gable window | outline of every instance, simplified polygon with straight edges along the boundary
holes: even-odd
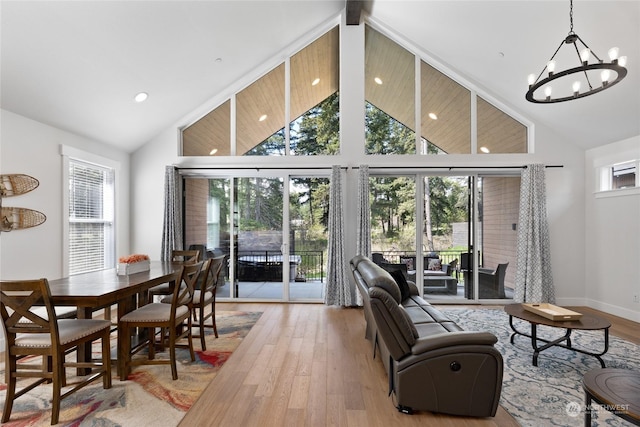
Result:
[[[336,26],[239,92],[235,94],[235,112],[232,101],[228,100],[192,124],[182,129],[181,155],[186,156],[226,156],[230,155],[247,156],[322,155],[339,155],[339,27]],[[235,127],[235,139],[231,136]]]
[[[365,105],[366,141],[365,150],[366,154],[416,154],[415,131],[415,56],[385,36],[367,26],[365,34]]]
[[[365,153],[370,154],[416,154],[415,129],[421,133],[418,137],[420,154],[465,154],[528,153],[528,127],[421,59],[417,65],[416,55],[367,25],[365,32],[365,84],[367,139]],[[471,147],[475,136],[475,150]],[[418,68],[420,76],[415,76]],[[417,106],[420,113],[416,114]]]
[[[68,157],[68,235],[68,274],[75,274],[105,269],[115,267],[114,203],[115,197],[114,182],[115,173],[113,168],[99,165]]]

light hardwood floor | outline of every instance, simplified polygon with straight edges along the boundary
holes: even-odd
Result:
[[[362,309],[343,309],[312,304],[218,303],[217,310],[263,311],[263,315],[202,395],[185,416],[180,426],[385,426],[496,426],[505,427],[519,425],[501,406],[494,418],[477,419],[426,413],[407,415],[397,412],[387,392],[388,388],[387,377],[379,359],[373,359],[371,345],[364,337],[364,322]],[[573,307],[605,316],[613,322],[611,333],[640,344],[640,324],[582,307]]]

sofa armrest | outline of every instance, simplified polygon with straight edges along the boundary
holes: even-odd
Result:
[[[466,331],[460,331],[437,334],[418,338],[412,348],[412,354],[416,355],[437,349],[447,347],[459,345],[494,345],[497,341],[497,337],[491,333],[486,332]]]

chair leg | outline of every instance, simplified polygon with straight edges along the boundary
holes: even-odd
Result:
[[[216,322],[215,309],[215,299],[212,303],[212,308],[211,306],[212,313],[211,315],[213,328],[215,337],[218,338],[218,334]]]
[[[148,356],[149,360],[153,360],[155,357],[155,343],[156,345],[155,336],[155,328],[148,328],[149,343]],[[164,330],[165,329],[161,328],[161,336],[160,340],[162,348],[164,348]]]
[[[199,309],[200,322],[199,323],[199,331],[202,351],[206,351],[205,335],[204,326],[205,328],[204,321],[204,306],[200,306]],[[194,312],[195,314],[195,309]]]
[[[63,379],[66,375],[65,370],[65,366],[64,362],[62,362],[53,367],[53,387],[52,406],[51,425],[58,424],[61,401],[61,391]]]
[[[120,381],[125,381],[128,377],[128,373],[131,356],[131,344],[130,329],[125,322],[118,325],[118,347],[119,351],[118,358],[118,370]]]
[[[170,358],[172,378],[173,380],[177,380],[178,378],[176,360],[175,342],[176,338],[176,327],[169,327],[169,344]]]
[[[107,389],[111,388],[112,384],[111,373],[111,358],[110,335],[110,330],[108,329],[105,334],[102,338],[102,357],[103,371],[103,388]]]
[[[192,327],[193,327],[190,317],[189,317],[187,326],[188,328],[187,336],[188,340],[188,344],[192,363],[194,360],[195,362],[195,355],[193,347]]]
[[[1,422],[4,423],[8,422],[11,414],[13,403],[15,398],[16,384],[17,379],[10,374],[16,371],[16,361],[15,357],[11,356],[7,356],[6,360],[6,364],[7,374],[6,373],[7,382],[6,380],[7,386],[6,391],[5,402]]]

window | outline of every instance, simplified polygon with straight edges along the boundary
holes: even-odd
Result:
[[[385,36],[367,26],[365,34],[365,106],[366,140],[365,153],[370,154],[380,155],[393,154],[416,154],[415,132],[415,56]]]
[[[612,178],[612,189],[621,189],[635,187],[636,185],[636,172],[637,168],[635,163],[631,162],[615,165],[611,168]]]
[[[233,154],[241,156],[326,155],[339,155],[339,27],[336,26],[289,58],[288,67],[285,61],[235,94],[235,106],[228,100],[195,122],[182,129],[182,143],[181,152],[183,156],[228,156]],[[287,136],[285,126],[288,119],[289,147],[287,147]],[[289,85],[289,100],[286,91],[287,80]],[[235,118],[235,135],[232,133],[234,116]],[[235,145],[235,152],[230,148]]]
[[[114,169],[97,165],[72,158],[68,159],[68,180],[69,184],[68,207],[68,274],[74,274],[111,268],[115,265],[114,224]]]
[[[632,160],[599,167],[599,174],[597,186],[597,191],[604,192],[615,190],[627,190],[619,193],[626,193],[630,190],[635,193],[640,186],[640,177],[637,172],[640,168],[640,160]]]

